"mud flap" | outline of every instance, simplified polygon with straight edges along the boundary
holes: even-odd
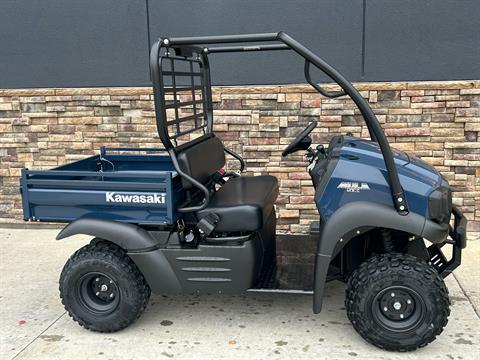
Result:
[[[323,254],[317,253],[315,263],[314,289],[313,313],[317,314],[321,311],[323,302],[323,298],[326,280],[331,257]]]

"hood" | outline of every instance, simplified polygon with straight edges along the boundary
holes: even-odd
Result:
[[[420,181],[432,186],[440,185],[442,179],[440,174],[435,168],[424,161],[416,157],[396,149],[393,146],[391,149],[400,179],[404,176]],[[375,142],[367,140],[350,137],[345,137],[342,150],[340,156],[359,161],[386,171],[384,160],[379,145]]]

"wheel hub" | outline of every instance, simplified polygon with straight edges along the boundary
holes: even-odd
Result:
[[[78,294],[82,303],[91,311],[97,313],[108,313],[114,310],[117,306],[119,302],[119,291],[115,282],[107,275],[99,273],[89,273],[80,278],[79,288],[79,292]]]
[[[404,287],[389,287],[379,292],[372,303],[372,312],[377,322],[381,325],[391,330],[402,331],[407,330],[417,325],[420,321],[424,312],[424,304],[422,299],[414,290]]]
[[[403,290],[399,290],[395,292],[386,293],[381,296],[379,300],[380,305],[383,311],[384,316],[391,320],[399,320],[406,319],[411,316],[415,309],[415,303],[413,298],[407,291]]]

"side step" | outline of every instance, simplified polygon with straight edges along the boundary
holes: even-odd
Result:
[[[253,288],[246,290],[250,292],[277,293],[304,294],[313,294],[313,267],[309,264],[299,264],[277,265],[276,263],[272,263],[270,267],[264,270],[257,283]]]
[[[253,289],[248,289],[247,292],[264,293],[269,293],[290,294],[294,294],[309,295],[313,295],[313,290],[305,290],[285,289],[278,289],[258,288],[251,288]]]

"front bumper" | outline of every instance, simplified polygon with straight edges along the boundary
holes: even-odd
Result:
[[[449,234],[446,240],[440,243],[435,243],[428,247],[428,251],[430,256],[430,264],[435,267],[440,274],[444,278],[460,265],[461,261],[461,252],[466,246],[467,230],[467,220],[460,210],[456,206],[452,206],[453,226],[449,225]],[[451,256],[449,260],[447,260],[445,247],[449,245],[451,246]]]

